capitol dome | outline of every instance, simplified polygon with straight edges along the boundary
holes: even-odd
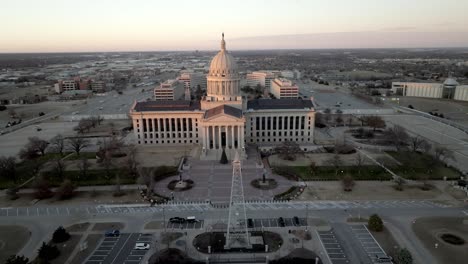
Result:
[[[443,84],[445,85],[443,86],[456,86],[460,84],[453,78],[450,77],[446,79]]]
[[[218,53],[212,60],[210,65],[209,76],[216,77],[233,77],[237,75],[238,71],[238,67],[233,56],[226,50],[226,44],[224,38],[224,34],[223,32],[221,43],[221,49]]]

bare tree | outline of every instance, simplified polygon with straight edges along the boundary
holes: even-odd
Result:
[[[351,175],[347,174],[345,175],[344,175],[342,179],[344,191],[348,191],[347,192],[351,191],[355,184],[354,180]]]
[[[136,147],[133,145],[129,145],[127,148],[127,153],[126,151],[127,156],[126,161],[126,166],[128,174],[128,175],[136,178],[138,174],[137,168],[138,164],[138,162],[136,158]]]
[[[140,167],[138,170],[138,174],[139,176],[138,181],[141,185],[142,184],[146,185],[147,189],[146,192],[146,196],[150,196],[154,186],[155,180],[153,168],[145,167]]]
[[[89,119],[81,119],[78,124],[74,129],[74,130],[78,132],[76,133],[83,134],[86,132],[90,132],[89,131],[93,125],[93,122]]]
[[[46,149],[49,144],[50,143],[45,140],[41,139],[37,137],[32,137],[28,138],[28,140],[30,142],[26,143],[30,146],[31,149],[37,150],[36,151],[41,153],[41,155],[44,155]]]
[[[436,159],[442,161],[442,162],[446,162],[448,160],[456,161],[454,156],[453,151],[452,151],[445,147],[440,145],[436,145],[436,146],[434,149],[434,155]]]
[[[74,184],[68,179],[65,179],[60,186],[57,191],[58,196],[59,196],[58,198],[62,200],[67,199],[69,199],[73,197],[75,188],[76,188]]]
[[[324,120],[323,119],[323,114],[318,112],[315,115],[315,124],[323,124]]]
[[[315,162],[311,160],[309,164],[310,173],[313,175],[315,175],[317,168],[317,166]]]
[[[421,149],[425,150],[426,147],[431,145],[424,139],[418,136],[412,136],[414,137],[409,137],[409,143],[412,150],[414,152],[419,151],[417,150]]]
[[[60,134],[58,134],[50,140],[50,143],[53,151],[57,152],[63,157],[65,146],[65,138]]]
[[[82,158],[78,164],[79,172],[80,170],[80,175],[78,179],[86,179],[87,177],[88,170],[90,166],[88,159],[84,158]]]
[[[364,118],[364,123],[365,121],[366,125],[372,128],[373,128],[374,133],[375,132],[377,128],[385,128],[386,124],[384,120],[379,116],[371,115],[373,116],[368,116]]]
[[[342,125],[344,121],[341,115],[342,114],[338,114],[335,119],[336,124],[339,126],[341,126],[341,123]]]
[[[101,156],[101,165],[104,169],[105,171],[106,179],[110,179],[112,175],[110,173],[113,166],[113,161],[112,154],[110,151],[106,151],[105,150],[104,155]]]
[[[299,145],[295,142],[293,141],[285,140],[281,144],[276,147],[275,146],[275,151],[282,159],[287,160],[293,161],[296,159],[296,155],[299,154],[303,154],[303,152]]]
[[[47,179],[46,179],[42,176],[40,177],[38,177],[33,184],[34,190],[35,188],[35,192],[34,194],[37,199],[44,199],[52,197],[53,195],[52,191],[50,189],[50,185]]]
[[[64,173],[66,166],[66,165],[62,159],[61,158],[57,158],[53,160],[53,171],[57,177],[59,177],[62,181],[63,179]]]
[[[362,166],[364,162],[364,158],[362,154],[358,152],[355,158],[355,163],[358,170],[358,174],[361,175],[361,172]]]
[[[73,151],[79,156],[82,149],[83,149],[89,145],[89,141],[84,138],[80,137],[76,137],[72,138],[69,138],[67,144],[68,142],[68,148],[72,151]]]
[[[4,179],[11,180],[15,183],[17,183],[18,179],[18,175],[16,169],[16,161],[15,157],[11,156],[12,157],[0,157],[0,179]]]
[[[408,134],[404,128],[398,125],[394,125],[394,126],[386,130],[384,134],[387,140],[391,142],[395,147],[397,151],[399,151],[406,146],[409,139],[409,135]]]
[[[341,167],[343,162],[342,162],[341,158],[338,153],[335,153],[334,155],[325,161],[325,163],[333,167],[334,167],[335,171],[335,176],[337,176],[340,168]]]

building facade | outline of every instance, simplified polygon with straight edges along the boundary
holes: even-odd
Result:
[[[313,141],[315,117],[315,110],[311,100],[293,99],[255,99],[247,102],[240,94],[239,84],[240,78],[235,60],[227,50],[223,35],[220,52],[212,59],[207,77],[207,95],[200,101],[177,100],[173,101],[155,101],[135,102],[130,110],[130,114],[133,124],[136,143],[143,145],[187,145],[198,144],[202,150],[202,157],[209,158],[219,158],[224,149],[229,157],[233,157],[233,153],[238,151],[245,158],[246,143],[256,144],[262,148],[270,148],[287,140],[296,142],[305,150],[313,148]]]
[[[270,92],[277,98],[281,99],[284,98],[298,98],[299,92],[299,87],[291,81],[283,78],[277,78],[272,81],[271,86]]]
[[[171,100],[175,100],[184,99],[185,93],[185,88],[183,83],[178,81],[179,80],[167,80],[154,89],[154,99],[157,101]]]
[[[457,100],[464,101],[468,101],[468,85],[460,85],[455,79],[451,78],[447,78],[443,83],[425,83],[403,82],[392,82],[392,91],[395,95],[406,96],[422,97],[429,98],[439,98]]]
[[[271,86],[271,83],[274,78],[278,76],[278,74],[273,72],[267,71],[254,71],[256,72],[248,73],[246,76],[246,84],[253,88],[254,88],[258,85],[262,86],[268,90],[270,90]]]

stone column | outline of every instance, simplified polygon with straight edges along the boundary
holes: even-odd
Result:
[[[218,132],[219,140],[218,138],[219,142],[218,140],[219,144],[219,149],[223,148],[222,147],[222,139],[221,134],[222,126],[218,126]]]
[[[233,149],[235,149],[235,140],[234,127],[236,126],[231,126],[231,132],[230,134],[232,146],[230,147]]]
[[[203,127],[205,126],[201,127],[200,132],[202,139],[202,146],[205,151],[206,149],[206,144],[205,127]]]
[[[210,144],[210,126],[206,127],[206,135],[207,145],[207,149],[211,149]]]
[[[157,120],[156,118],[152,118],[153,126],[153,139],[156,139],[156,134],[157,134],[159,130],[159,126],[155,126],[158,124],[156,124]],[[155,141],[154,143],[156,143]]]
[[[240,130],[240,126],[237,126],[237,144],[238,142],[237,148],[240,149],[241,149],[241,141],[240,143],[241,137]]]
[[[179,118],[175,118],[174,121],[175,131],[176,137],[174,138],[179,139],[178,136],[178,122]]]
[[[244,146],[245,148],[244,143],[244,126],[240,126],[241,134],[240,148],[242,149]]]
[[[167,144],[167,137],[168,139],[167,134],[168,131],[166,123],[167,118],[163,118],[162,120],[164,129],[164,139]]]
[[[212,133],[211,134],[211,139],[213,143],[213,149],[216,149],[216,141],[215,130],[215,126],[211,126]]]

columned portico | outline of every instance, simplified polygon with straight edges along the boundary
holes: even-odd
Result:
[[[240,150],[245,147],[244,144],[244,123],[234,124],[227,124],[202,124],[203,138],[203,149],[208,151],[209,150],[226,148],[227,149],[236,149]]]

